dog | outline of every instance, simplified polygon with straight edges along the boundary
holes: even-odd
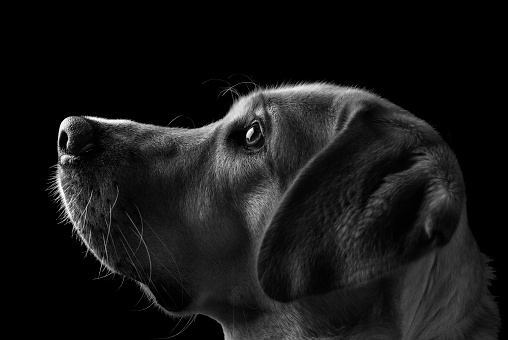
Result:
[[[324,83],[314,83],[259,89],[236,100],[223,119],[196,129],[171,128],[95,117],[68,117],[61,123],[58,140],[57,185],[63,208],[77,235],[104,266],[113,272],[134,280],[159,307],[171,316],[207,315],[221,323],[226,339],[496,339],[501,324],[497,305],[488,287],[493,274],[486,257],[481,253],[468,226],[464,183],[457,159],[449,147],[430,125],[382,97],[364,90]]]

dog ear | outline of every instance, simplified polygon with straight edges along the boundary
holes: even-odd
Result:
[[[390,103],[373,96],[363,98],[357,96],[340,107],[334,135],[330,142],[311,159],[297,175],[282,199],[271,219],[261,244],[258,259],[258,276],[261,286],[268,296],[279,301],[289,301],[305,296],[325,293],[332,290],[355,286],[383,276],[400,267],[447,243],[458,225],[464,201],[464,190],[461,172],[453,154],[440,137],[429,125]]]

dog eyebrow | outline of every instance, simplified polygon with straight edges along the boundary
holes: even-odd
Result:
[[[237,113],[231,122],[233,129],[239,129],[246,128],[253,120],[258,119],[262,120],[263,122],[267,122],[271,119],[267,113],[266,104],[265,98],[260,91],[259,93],[255,93],[243,103],[238,103],[241,105],[240,107],[232,110],[242,110]]]
[[[258,96],[254,105],[257,105],[256,109],[262,108],[261,109],[261,110],[263,113],[263,117],[266,121],[267,120],[269,119],[268,114],[268,104],[267,100],[265,96],[261,91],[258,95]]]
[[[263,93],[264,92],[259,92],[255,94],[255,95],[252,99],[252,107],[253,109],[257,109],[260,105],[261,106],[264,108],[266,105],[266,98]]]
[[[270,130],[271,124],[271,118],[272,118],[269,112],[268,106],[269,106],[268,102],[266,98],[262,92],[260,92],[255,95],[257,96],[252,99],[251,112],[252,112],[254,116],[261,118],[264,123],[266,129]]]

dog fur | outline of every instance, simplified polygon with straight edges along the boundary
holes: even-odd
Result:
[[[367,91],[319,83],[261,89],[237,100],[223,119],[201,128],[185,129],[153,126],[129,121],[86,117],[78,121],[87,128],[61,124],[57,184],[64,208],[79,237],[100,261],[112,271],[138,281],[141,287],[165,312],[177,316],[205,314],[221,323],[226,339],[496,339],[500,321],[498,309],[488,287],[493,275],[468,228],[464,182],[454,154],[434,129],[405,110]],[[91,142],[82,153],[70,153],[65,147],[88,132]],[[245,135],[257,123],[259,144],[246,146]]]

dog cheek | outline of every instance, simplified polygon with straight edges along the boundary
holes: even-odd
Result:
[[[264,228],[276,205],[280,198],[281,194],[278,184],[273,179],[256,188],[255,190],[245,194],[238,198],[242,203],[239,209],[244,212],[245,219],[245,223],[250,233],[255,241],[260,241],[264,232]]]
[[[242,222],[239,214],[235,214],[235,210],[225,204],[220,198],[224,196],[223,194],[213,193],[209,190],[207,186],[197,184],[185,193],[181,206],[185,223],[185,234],[188,235],[190,243],[200,257],[206,260],[209,265],[208,259],[219,260],[226,255],[232,257],[231,252],[235,251],[231,248],[245,248],[245,243],[246,235],[242,235],[241,228],[238,227]]]
[[[206,224],[211,218],[213,212],[212,201],[212,196],[210,192],[204,188],[192,186],[196,189],[189,189],[185,194],[185,198],[181,207],[181,208],[190,228],[194,228],[194,226],[198,226]]]

